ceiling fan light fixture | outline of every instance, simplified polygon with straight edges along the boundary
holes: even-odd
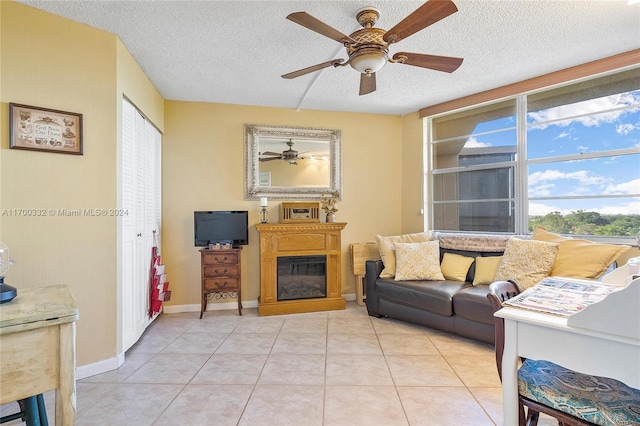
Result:
[[[371,50],[355,52],[350,59],[350,66],[359,72],[369,75],[378,71],[387,63],[387,56],[385,52],[377,49],[371,49]]]

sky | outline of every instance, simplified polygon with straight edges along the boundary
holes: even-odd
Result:
[[[551,159],[555,156],[577,155],[623,149],[631,149],[634,153],[630,155],[611,155],[601,158],[575,159],[568,161],[553,161],[529,165],[528,171],[529,215],[543,215],[555,211],[567,214],[577,210],[595,211],[601,214],[640,214],[640,90],[530,112],[527,117],[527,155],[529,159]],[[473,133],[482,133],[493,130],[511,128],[503,132],[476,135],[469,138],[464,147],[515,145],[515,117],[508,117],[479,124]],[[544,200],[535,198],[553,197],[565,197],[584,196],[616,196],[611,198],[561,199]]]

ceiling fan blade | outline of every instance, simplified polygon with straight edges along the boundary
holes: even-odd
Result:
[[[374,92],[376,89],[376,74],[372,73],[368,75],[364,73],[361,73],[360,84],[360,88],[359,95],[365,95]]]
[[[458,11],[456,6],[451,0],[429,0],[385,33],[382,39],[388,43],[396,43],[413,34]]]
[[[259,154],[261,155],[270,155],[281,156],[281,153],[272,152],[268,151],[269,152],[263,152]]]
[[[258,160],[261,162],[263,162],[277,160],[281,160],[281,157],[275,157],[271,158],[262,158]]]
[[[283,75],[280,77],[287,79],[291,79],[299,77],[306,74],[326,68],[330,66],[336,66],[343,63],[345,61],[342,59],[335,59],[326,62],[305,68],[292,72]]]
[[[351,38],[314,17],[306,12],[296,12],[288,15],[286,18],[313,31],[337,41],[343,44],[346,43],[356,43],[356,41]]]
[[[405,59],[401,63],[450,73],[456,70],[463,62],[463,58],[421,54],[405,52],[399,52],[393,55],[393,60],[398,60],[403,58]]]

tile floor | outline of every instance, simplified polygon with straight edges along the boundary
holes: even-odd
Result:
[[[116,370],[77,381],[77,425],[403,425],[500,425],[502,421],[501,390],[492,346],[400,321],[369,317],[364,307],[348,301],[347,310],[265,317],[258,317],[256,309],[244,309],[242,318],[234,311],[209,311],[201,321],[198,313],[162,314],[148,329],[137,344],[127,352],[123,366]],[[46,394],[48,414],[53,425],[53,394]],[[540,426],[558,424],[548,417],[540,420]]]

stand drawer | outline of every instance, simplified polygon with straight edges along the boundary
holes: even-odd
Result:
[[[203,255],[203,265],[214,265],[229,264],[233,265],[238,263],[238,253],[230,253],[207,253]]]
[[[239,275],[238,270],[238,265],[213,265],[211,266],[204,266],[204,278],[220,277],[224,277],[235,276]]]
[[[210,291],[214,292],[219,291],[235,291],[239,289],[238,281],[238,277],[226,277],[222,278],[208,278],[203,280],[204,286],[204,291]]]

